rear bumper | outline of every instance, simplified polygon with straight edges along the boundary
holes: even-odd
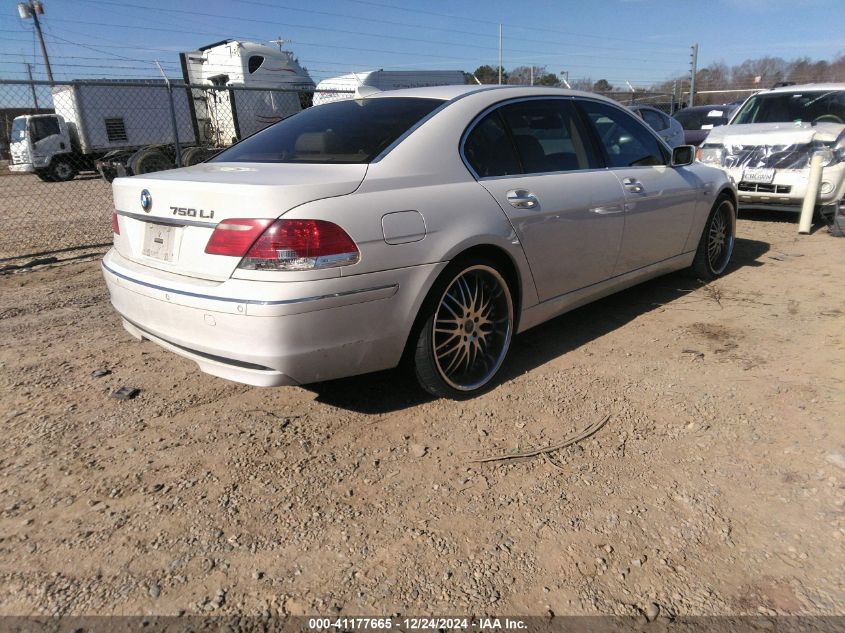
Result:
[[[422,298],[444,264],[431,264],[369,274],[304,282],[264,282],[233,280],[217,284],[153,270],[123,258],[112,249],[103,260],[103,272],[114,307],[123,318],[126,329],[137,338],[147,339],[198,364],[202,371],[231,380],[258,386],[304,384],[385,369],[397,365]],[[233,286],[239,296],[232,298]]]
[[[19,173],[35,173],[36,170],[34,166],[30,163],[17,164],[9,163],[8,168],[10,172]]]

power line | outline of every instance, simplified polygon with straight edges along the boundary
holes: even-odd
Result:
[[[489,51],[492,47],[478,44],[462,43],[392,35],[384,33],[365,32],[293,23],[288,21],[284,26],[289,27],[349,35],[376,37],[382,39],[392,39],[404,42],[413,42]],[[197,12],[189,10],[147,6],[123,2],[113,2],[109,0],[75,0],[79,2],[90,2],[146,11],[154,10],[169,13],[195,16]],[[203,16],[208,17],[262,24],[267,24],[266,19],[259,19],[215,13],[204,12]],[[601,59],[611,59],[619,61],[652,61],[649,59],[638,58],[628,55],[624,57],[617,57],[602,55]],[[559,53],[557,56],[597,58],[595,52],[588,53],[580,52]],[[509,52],[549,56],[545,51],[541,51],[516,48],[508,48]]]
[[[423,14],[433,16],[493,25],[499,25],[499,21],[484,20],[476,17],[468,17],[451,14],[436,12],[397,6],[374,1],[375,0],[345,0],[348,2],[373,6],[411,13]],[[600,35],[592,35],[581,33],[563,31],[556,29],[545,28],[534,25],[521,25],[510,23],[501,23],[506,27],[515,28],[525,30],[547,32],[570,36],[575,36],[595,39],[619,41],[640,44],[647,43],[642,40],[634,39],[613,37]]]

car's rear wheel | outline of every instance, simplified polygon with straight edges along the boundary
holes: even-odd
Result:
[[[733,250],[735,238],[736,210],[733,201],[727,196],[720,196],[712,208],[700,240],[692,266],[692,270],[697,277],[704,281],[710,281],[723,274],[729,265]]]
[[[456,262],[449,266],[435,285],[424,307],[423,322],[417,336],[414,360],[417,379],[424,389],[435,396],[454,399],[470,398],[490,388],[508,352],[514,328],[514,303],[511,289],[503,274],[491,262],[480,260]]]

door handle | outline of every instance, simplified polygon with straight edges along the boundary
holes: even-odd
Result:
[[[644,188],[640,182],[634,178],[624,178],[622,182],[623,186],[629,191],[635,193],[639,193],[643,192]]]
[[[511,190],[507,192],[506,197],[509,203],[512,206],[516,208],[531,209],[536,207],[539,205],[539,201],[534,194],[526,190]]]
[[[600,215],[609,215],[621,213],[624,209],[620,206],[610,206],[608,207],[596,207],[589,209],[592,213]]]

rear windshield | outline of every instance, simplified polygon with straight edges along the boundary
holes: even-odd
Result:
[[[755,95],[744,104],[733,123],[737,124],[787,122],[801,122],[814,123],[827,122],[845,124],[845,91],[839,91],[784,92]]]
[[[343,101],[312,107],[275,124],[213,157],[212,162],[330,163],[367,163],[371,161],[403,134],[445,101],[436,99],[386,97]]]
[[[674,117],[682,126],[686,130],[693,130],[710,129],[713,127],[723,125],[727,123],[734,108],[730,108],[715,106],[709,106],[706,108],[684,109],[675,114]]]

